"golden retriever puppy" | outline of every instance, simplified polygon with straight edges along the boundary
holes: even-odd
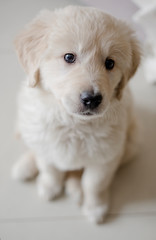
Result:
[[[48,200],[58,197],[66,186],[66,191],[78,200],[82,200],[83,211],[89,220],[98,223],[102,222],[109,209],[109,187],[116,171],[122,162],[130,159],[136,150],[137,132],[135,114],[129,89],[127,85],[128,81],[135,73],[140,61],[140,54],[139,45],[132,30],[123,22],[97,9],[86,7],[69,6],[65,8],[52,11],[42,11],[25,29],[16,39],[15,44],[19,59],[27,75],[27,81],[22,84],[19,97],[18,126],[21,136],[29,150],[17,163],[13,169],[13,176],[18,179],[24,180],[33,178],[38,172],[38,192],[41,197]],[[76,169],[84,172],[75,174]]]

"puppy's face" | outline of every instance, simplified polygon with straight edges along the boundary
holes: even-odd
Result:
[[[68,7],[62,10],[58,10],[53,13],[47,12],[38,17],[17,40],[16,44],[19,56],[23,64],[29,75],[29,80],[30,86],[35,86],[40,80],[40,86],[52,94],[61,102],[68,113],[73,114],[77,117],[89,118],[101,116],[105,112],[111,101],[115,98],[119,100],[122,96],[122,91],[129,78],[135,73],[140,60],[140,56],[137,43],[133,36],[133,32],[123,22],[119,21],[104,13],[92,8],[72,7]]]

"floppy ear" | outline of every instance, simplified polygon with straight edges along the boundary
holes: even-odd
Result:
[[[133,36],[130,36],[130,42],[131,56],[131,60],[129,69],[127,70],[119,83],[116,89],[116,95],[117,99],[121,100],[122,94],[123,89],[128,81],[135,73],[140,63],[141,57],[141,51],[140,49],[138,40]]]
[[[141,51],[138,40],[134,37],[132,37],[131,42],[131,47],[132,55],[131,59],[132,59],[131,63],[130,72],[129,70],[128,80],[134,75],[140,63],[141,59]]]
[[[34,87],[37,83],[39,79],[39,67],[41,59],[46,49],[48,44],[49,30],[47,20],[48,16],[52,14],[48,11],[44,11],[35,19],[28,25],[26,27],[17,37],[15,40],[15,46],[19,60],[21,63],[25,71],[28,75],[29,82],[29,86]]]

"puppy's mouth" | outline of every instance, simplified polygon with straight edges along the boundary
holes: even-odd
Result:
[[[90,111],[86,111],[78,113],[83,116],[90,116],[97,115],[97,113]]]
[[[79,103],[77,104],[76,102],[74,105],[72,101],[63,101],[63,105],[69,114],[75,116],[73,117],[86,120],[89,119],[87,120],[94,118],[98,118],[103,115],[103,114],[105,107],[103,105],[95,108],[90,107],[82,105],[82,102],[81,104]]]
[[[96,118],[100,116],[101,115],[99,111],[95,111],[87,110],[88,111],[84,111],[76,112],[73,114],[79,118],[87,119]]]

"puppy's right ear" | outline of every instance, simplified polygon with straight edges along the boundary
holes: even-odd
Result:
[[[44,53],[48,46],[48,41],[50,29],[49,31],[50,24],[49,23],[51,19],[52,13],[48,11],[45,11],[40,13],[38,17],[35,19],[28,25],[26,27],[17,37],[15,40],[15,46],[19,60],[21,63],[25,71],[28,75],[29,82],[29,86],[34,87],[37,83],[39,80],[39,68],[40,62]]]

